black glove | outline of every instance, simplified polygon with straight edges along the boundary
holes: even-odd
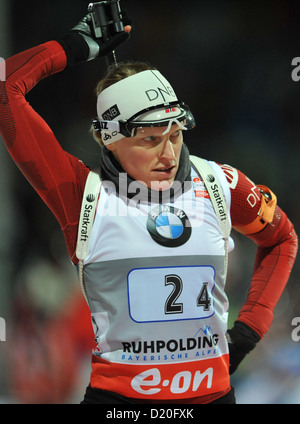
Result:
[[[228,341],[230,360],[230,364],[229,373],[232,374],[236,371],[240,363],[249,352],[254,349],[257,343],[260,339],[260,337],[254,330],[244,323],[236,320],[232,329],[228,330],[227,333],[229,334]]]
[[[69,67],[79,62],[91,60],[97,57],[105,56],[114,50],[129,38],[129,33],[124,31],[113,35],[108,41],[105,41],[101,38],[96,38],[93,34],[91,26],[91,17],[88,13],[77,25],[59,39],[58,41],[65,51],[67,58],[67,66]],[[130,25],[131,21],[126,14],[122,16],[124,25]]]

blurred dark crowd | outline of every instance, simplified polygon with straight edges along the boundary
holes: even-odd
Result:
[[[117,61],[129,59],[146,61],[157,67],[173,86],[179,99],[189,105],[196,119],[197,127],[183,135],[191,154],[238,168],[256,183],[268,186],[277,196],[279,206],[288,214],[299,235],[300,229],[298,186],[300,179],[298,159],[300,155],[300,83],[292,79],[292,59],[300,56],[300,1],[281,0],[237,1],[192,0],[188,1],[156,0],[146,1],[120,0],[134,23],[130,39],[116,51]],[[2,232],[5,236],[0,243],[0,260],[5,266],[1,272],[2,284],[2,306],[7,324],[7,342],[0,342],[0,402],[49,403],[77,401],[77,390],[82,395],[88,382],[89,343],[77,322],[86,320],[86,308],[78,300],[80,296],[76,273],[69,261],[61,232],[56,220],[15,166],[1,144],[0,161],[10,174],[3,177],[0,186],[9,201],[0,212],[6,223]],[[300,403],[300,365],[299,344],[291,339],[292,319],[300,315],[300,266],[297,258],[289,283],[275,311],[274,322],[270,331],[233,377],[237,393],[237,400],[246,403]],[[105,59],[98,59],[75,67],[40,82],[27,96],[28,101],[50,126],[63,148],[92,168],[98,166],[99,148],[88,131],[96,112],[95,86],[106,70]],[[6,5],[8,38],[0,44],[9,56],[49,40],[57,39],[75,25],[86,13],[88,3],[82,0],[33,0],[24,2],[11,0]],[[234,232],[235,249],[229,257],[228,294],[231,305],[229,323],[233,322],[246,297],[255,257],[255,244]],[[55,331],[62,331],[62,321],[66,327],[65,332],[74,337],[60,335],[67,347],[49,352],[55,343]],[[66,351],[69,361],[60,361]],[[61,377],[63,368],[67,369],[63,382]],[[50,379],[46,368],[54,370]],[[79,316],[80,307],[85,318]],[[16,377],[16,363],[20,371]],[[21,352],[23,363],[16,351]]]

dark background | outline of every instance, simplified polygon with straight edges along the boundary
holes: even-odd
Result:
[[[131,59],[148,61],[157,67],[172,84],[178,97],[189,105],[196,119],[197,127],[184,136],[191,153],[239,168],[255,183],[267,185],[277,195],[279,204],[288,215],[299,233],[299,191],[300,83],[292,80],[292,58],[300,56],[300,1],[181,1],[159,0],[146,1],[120,0],[134,21],[131,39],[116,51],[118,60]],[[10,323],[20,322],[20,300],[26,292],[28,305],[45,320],[56,314],[58,306],[48,298],[61,299],[60,308],[76,285],[74,271],[69,263],[59,227],[55,219],[22,176],[1,145],[1,160],[9,170],[9,177],[4,180],[9,193],[9,210],[2,203],[1,214],[6,220],[8,211],[10,219],[3,230],[7,234],[2,245],[2,263],[11,265],[3,274],[4,313],[7,323],[7,342],[0,342],[3,368],[2,401],[24,402],[20,387],[12,384],[11,374],[4,371],[11,359],[9,340]],[[299,344],[291,339],[293,317],[300,316],[299,264],[297,260],[286,290],[275,312],[274,324],[264,340],[244,363],[233,378],[236,387],[238,401],[249,403],[300,403],[300,365]],[[105,59],[78,65],[39,83],[27,96],[28,101],[47,122],[64,148],[92,167],[97,166],[99,153],[98,147],[89,133],[90,124],[96,113],[95,85],[105,71]],[[87,1],[36,0],[24,2],[10,0],[7,12],[9,35],[6,45],[7,56],[59,37],[78,22],[86,13]],[[230,258],[228,281],[228,293],[231,304],[230,323],[234,320],[245,298],[251,276],[255,253],[255,245],[244,237],[233,232],[236,247]],[[78,388],[81,394],[88,381],[79,379],[79,383],[72,388],[65,401],[70,402]],[[44,304],[50,311],[45,319]],[[50,394],[48,402],[54,401]]]

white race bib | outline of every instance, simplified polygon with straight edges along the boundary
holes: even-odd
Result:
[[[205,265],[203,266],[170,267],[150,268],[140,268],[134,269],[129,272],[127,277],[129,314],[132,319],[137,322],[150,322],[169,321],[208,318],[214,314],[214,304],[213,291],[215,284],[215,269],[211,266]]]

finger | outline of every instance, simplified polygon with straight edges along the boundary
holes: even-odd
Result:
[[[100,55],[103,56],[107,55],[109,53],[113,50],[115,50],[118,46],[124,42],[129,38],[130,34],[124,31],[124,32],[119,33],[106,42],[104,44],[101,48],[100,46]]]

